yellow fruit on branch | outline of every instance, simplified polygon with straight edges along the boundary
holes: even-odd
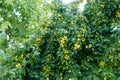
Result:
[[[105,7],[105,3],[102,3],[101,6],[103,9]]]
[[[49,80],[49,78],[46,78],[46,80]]]
[[[66,44],[65,43],[66,39],[67,41],[67,36],[63,36],[60,41],[60,44],[62,48],[65,47]]]
[[[15,57],[14,60],[16,61],[20,61],[21,59],[17,57]]]
[[[90,44],[89,43],[88,48],[92,48],[92,44]]]
[[[116,17],[120,17],[120,10],[117,10],[116,13]]]
[[[118,53],[118,57],[120,57],[120,53]]]
[[[70,24],[73,25],[74,25],[74,22],[72,20]]]
[[[113,61],[114,60],[113,56],[109,56],[109,59]]]
[[[20,68],[22,66],[19,62],[17,65],[16,63],[16,68]]]
[[[58,20],[60,20],[62,18],[60,14],[57,15]]]
[[[80,28],[83,33],[85,33],[86,32],[86,28]]]
[[[51,68],[47,66],[43,66],[43,68],[42,68],[44,72],[44,74],[48,74],[50,72]]]
[[[69,55],[65,55],[64,57],[67,61],[69,59]]]
[[[99,66],[104,67],[105,66],[105,62],[101,61],[99,64]]]
[[[75,42],[74,48],[75,50],[80,48],[80,44],[76,43]]]

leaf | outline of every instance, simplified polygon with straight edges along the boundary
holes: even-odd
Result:
[[[9,71],[9,73],[15,75],[16,71],[16,69],[13,69]]]
[[[39,55],[41,53],[38,51],[34,51],[34,55]]]
[[[6,54],[4,50],[0,50],[0,55],[3,60],[6,60],[7,59]]]
[[[6,30],[4,29],[8,28],[8,26],[11,26],[10,22],[5,21],[5,22],[2,23],[1,30]]]

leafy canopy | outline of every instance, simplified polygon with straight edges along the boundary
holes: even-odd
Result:
[[[81,0],[76,0],[67,5],[63,4],[61,0],[54,0],[50,3],[46,1],[40,0],[1,0],[0,3],[0,61],[0,79],[6,80],[7,79],[34,80],[32,79],[39,80],[79,80],[87,80],[91,79],[96,80],[102,80],[100,79],[106,80],[110,79],[111,80],[115,80],[120,79],[119,75],[120,75],[120,45],[119,27],[120,27],[120,0],[88,0],[85,6],[85,10],[82,13],[79,9],[79,5],[81,2]]]

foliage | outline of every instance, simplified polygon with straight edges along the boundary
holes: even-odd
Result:
[[[31,80],[88,80],[120,80],[120,65],[119,67],[120,61],[120,38],[119,34],[120,24],[120,0],[88,0],[88,1],[83,12],[80,12],[78,6],[81,1],[77,0],[67,5],[63,4],[61,0],[54,0],[50,3],[40,0],[1,0],[0,3],[1,7],[0,8],[0,62],[0,79],[4,80],[8,79]]]

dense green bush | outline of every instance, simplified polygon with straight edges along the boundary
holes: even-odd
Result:
[[[67,5],[63,4],[61,0],[53,0],[52,3],[47,3],[46,1],[38,0],[1,0],[0,3],[1,7],[0,8],[0,48],[0,76],[1,80],[41,80],[120,80],[120,38],[119,34],[120,20],[120,0],[89,0],[85,7],[85,11],[81,12],[78,7],[81,1],[77,0]]]

